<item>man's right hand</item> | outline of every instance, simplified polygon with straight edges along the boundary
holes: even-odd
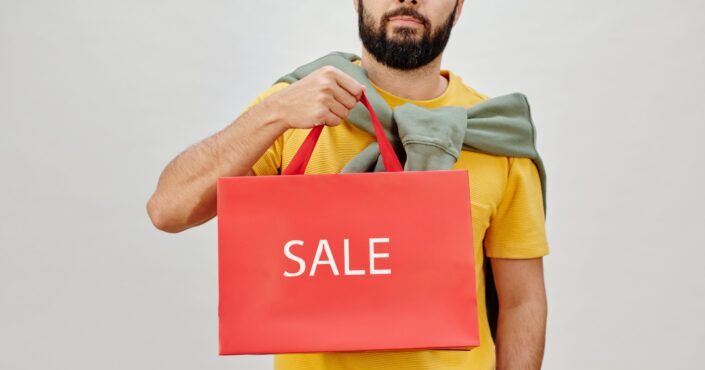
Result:
[[[286,88],[263,99],[281,113],[288,128],[310,128],[324,124],[330,126],[336,126],[346,119],[349,113],[360,99],[366,87],[339,69],[332,66],[323,66],[300,80],[295,82]]]
[[[304,78],[269,96],[239,116],[234,122],[215,134],[190,147],[170,162],[161,174],[155,191],[147,204],[147,211],[153,224],[159,229],[169,232],[178,232],[202,224],[216,215],[216,184],[219,177],[253,175],[252,166],[275,140],[289,128],[311,128],[322,124],[333,126],[340,124],[361,97],[364,86],[337,68],[326,66],[311,73]]]

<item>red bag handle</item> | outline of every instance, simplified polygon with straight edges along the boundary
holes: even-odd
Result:
[[[373,124],[376,137],[386,172],[399,172],[404,170],[386,135],[382,125],[363,91],[360,101],[366,108],[369,112]],[[291,162],[283,172],[282,175],[295,175],[304,174],[307,165],[320,135],[325,125],[321,124],[312,128],[309,134],[299,149],[294,156]]]

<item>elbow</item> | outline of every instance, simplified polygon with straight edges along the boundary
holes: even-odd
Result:
[[[147,203],[146,207],[148,215],[154,227],[162,231],[170,233],[177,233],[182,231],[185,229],[174,220],[174,218],[170,216],[170,213],[153,195]]]

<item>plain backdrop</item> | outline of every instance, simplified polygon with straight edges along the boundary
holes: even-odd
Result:
[[[353,1],[89,1],[0,1],[0,369],[270,369],[273,356],[217,356],[217,249],[216,220],[178,234],[167,234],[152,227],[144,207],[164,166],[182,150],[230,124],[254,97],[291,69],[331,51],[361,52]],[[518,91],[528,95],[538,132],[537,144],[548,171],[547,224],[551,254],[545,258],[549,311],[544,369],[702,369],[699,353],[705,343],[705,242],[705,175],[705,4],[702,0],[468,1],[452,35],[442,64],[483,94],[496,96]]]

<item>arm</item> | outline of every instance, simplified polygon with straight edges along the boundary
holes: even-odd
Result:
[[[174,233],[202,224],[215,216],[217,203],[216,196],[218,177],[252,175],[251,168],[280,135],[290,128],[309,128],[322,124],[333,126],[340,124],[361,97],[364,86],[343,72],[331,66],[324,66],[286,88],[267,97],[248,109],[226,128],[187,149],[170,162],[159,177],[157,188],[147,203],[147,211],[154,226],[161,230]]]
[[[513,259],[491,258],[492,267],[499,300],[499,314],[496,343],[497,355],[497,370],[532,370],[541,368],[544,350],[547,313],[547,304],[543,273],[543,258],[519,259]]]
[[[247,110],[231,124],[222,130],[185,150],[170,162],[159,177],[157,188],[147,204],[147,210],[154,226],[161,230],[174,233],[202,224],[216,215],[216,186],[218,177],[231,176],[252,175],[251,167],[264,152],[286,129],[282,114],[273,106],[272,102],[266,99]]]

